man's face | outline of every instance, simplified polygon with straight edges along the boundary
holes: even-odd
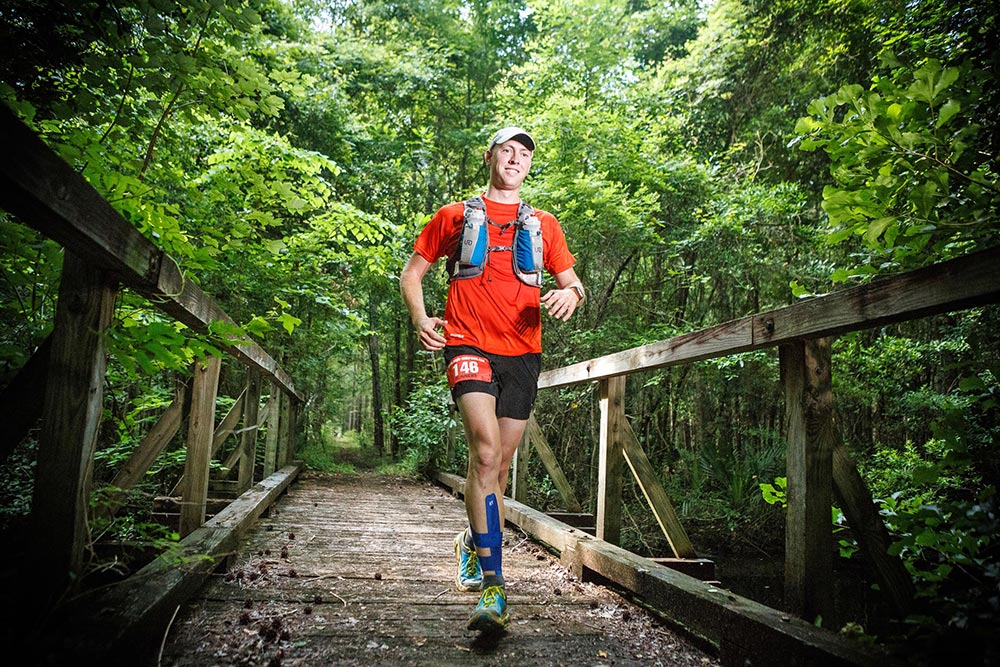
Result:
[[[490,166],[490,180],[492,185],[498,189],[517,190],[522,184],[530,169],[532,157],[532,151],[514,138],[504,143],[494,146],[492,150],[486,152],[486,159]]]

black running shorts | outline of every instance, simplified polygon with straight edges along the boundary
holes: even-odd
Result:
[[[467,393],[477,392],[490,394],[496,398],[496,416],[525,420],[529,418],[537,393],[537,383],[541,366],[541,354],[531,353],[515,356],[496,355],[484,352],[472,346],[449,346],[444,349],[447,377],[454,400]]]

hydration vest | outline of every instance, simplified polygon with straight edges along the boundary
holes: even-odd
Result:
[[[448,282],[480,276],[492,252],[510,252],[515,275],[522,282],[533,287],[541,287],[544,269],[543,260],[543,246],[540,220],[535,214],[534,208],[522,201],[519,205],[516,219],[505,225],[497,225],[487,218],[485,202],[479,195],[465,201],[463,227],[457,244],[447,260]],[[500,226],[503,231],[509,226],[514,230],[511,246],[489,246],[488,224]]]

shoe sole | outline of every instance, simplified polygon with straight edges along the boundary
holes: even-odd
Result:
[[[499,634],[505,632],[510,620],[509,613],[505,611],[500,617],[486,611],[474,613],[469,620],[467,626],[467,630],[477,631],[484,634]]]

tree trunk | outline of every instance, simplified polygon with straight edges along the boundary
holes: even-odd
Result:
[[[369,303],[369,320],[370,333],[368,343],[370,361],[371,365],[372,387],[373,442],[375,450],[380,457],[384,451],[384,428],[382,416],[382,406],[378,338],[376,327],[377,306],[374,294],[372,294]]]

